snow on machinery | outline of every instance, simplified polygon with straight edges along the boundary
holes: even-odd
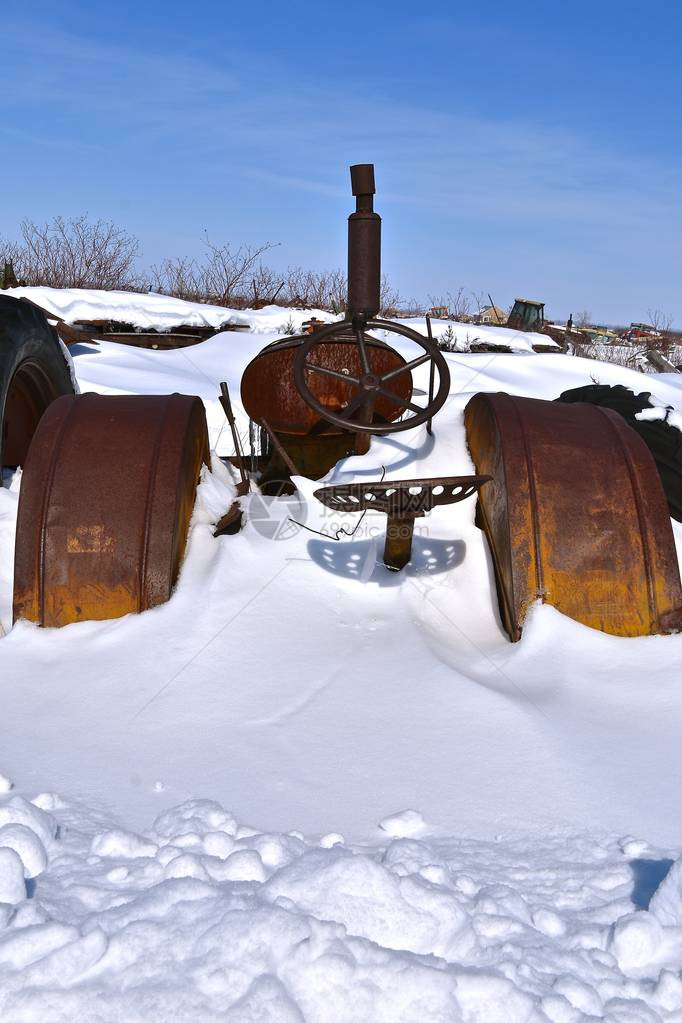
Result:
[[[424,479],[380,480],[319,489],[314,496],[336,511],[378,510],[388,515],[384,563],[397,571],[410,560],[413,521],[436,505],[454,503],[478,492],[478,519],[492,551],[502,623],[513,641],[520,637],[526,611],[535,600],[547,601],[577,620],[615,635],[631,636],[674,631],[682,627],[682,589],[665,494],[647,445],[615,414],[583,404],[565,404],[493,394],[477,394],[465,410],[467,438],[477,474]],[[208,459],[204,410],[199,399],[186,396],[118,397],[88,395],[58,399],[39,423],[25,464],[17,523],[14,616],[49,625],[116,616],[154,606],[169,598],[180,566],[201,465]],[[276,494],[291,488],[292,474],[321,479],[340,458],[369,451],[369,438],[431,425],[450,392],[448,360],[430,336],[379,317],[381,219],[373,210],[374,166],[357,164],[350,171],[357,206],[348,223],[348,301],[345,319],[266,346],[246,368],[241,381],[242,404],[263,441],[249,463],[236,444],[241,496],[253,485]],[[236,502],[217,525],[216,533],[236,532],[242,523],[242,507]],[[429,386],[423,406],[415,401],[414,371],[428,366]],[[383,340],[390,333],[416,346],[418,354],[407,359]],[[220,398],[234,428],[227,388]]]

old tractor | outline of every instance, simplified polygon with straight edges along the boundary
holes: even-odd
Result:
[[[544,600],[578,621],[615,635],[634,636],[682,629],[682,589],[666,498],[647,444],[614,412],[589,406],[482,393],[472,396],[463,415],[472,463],[444,478],[365,481],[318,488],[315,497],[337,512],[381,511],[387,516],[384,562],[398,571],[410,560],[413,522],[437,505],[447,505],[477,495],[477,522],[486,534],[494,563],[501,620],[511,640],[519,640],[527,611],[534,601]],[[200,470],[210,460],[204,409],[199,398],[184,395],[112,397],[88,394],[57,397],[40,419],[25,461],[19,506],[15,561],[14,616],[49,626],[114,617],[152,607],[169,598],[181,564]],[[348,220],[348,298],[345,318],[269,344],[245,368],[241,382],[241,402],[251,421],[251,453],[242,452],[227,387],[220,396],[235,437],[234,465],[239,471],[238,498],[216,525],[216,535],[238,532],[243,520],[243,497],[250,487],[278,495],[294,488],[296,476],[319,480],[343,457],[368,453],[370,437],[421,428],[429,431],[450,391],[449,361],[428,334],[379,317],[381,220],[373,208],[374,166],[357,164],[350,169],[356,208]],[[422,366],[429,390],[417,390],[413,373]],[[386,341],[397,337],[400,352]]]

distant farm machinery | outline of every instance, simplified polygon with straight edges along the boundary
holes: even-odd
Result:
[[[682,588],[664,490],[648,447],[616,413],[584,404],[558,403],[481,392],[470,399],[464,417],[474,472],[465,464],[462,474],[438,478],[379,480],[320,487],[314,494],[321,503],[339,513],[382,511],[387,517],[384,563],[398,571],[410,561],[413,520],[435,508],[478,495],[477,522],[485,532],[493,556],[501,621],[511,640],[519,640],[527,610],[536,599],[548,602],[576,620],[615,635],[632,636],[682,629]],[[10,369],[3,380],[4,466],[23,465],[15,551],[14,616],[48,626],[115,617],[155,606],[169,599],[181,565],[200,469],[210,461],[204,408],[199,398],[177,395],[115,397],[73,394],[70,381],[42,365],[25,379],[43,380],[43,388],[15,381],[20,368]],[[216,525],[216,534],[238,532],[243,520],[243,498],[251,487],[277,495],[294,488],[297,475],[320,480],[343,457],[368,454],[370,437],[430,426],[451,392],[448,361],[431,336],[379,317],[381,218],[373,211],[374,174],[370,164],[350,168],[357,209],[349,218],[347,317],[268,344],[247,366],[241,379],[241,402],[260,440],[248,457],[241,449],[226,386],[220,396],[235,437],[234,465],[241,472],[236,501]],[[416,389],[414,374],[420,368],[428,390]],[[22,424],[24,444],[15,441],[14,421]],[[387,344],[386,336],[398,337],[401,351]],[[402,354],[408,344],[417,350],[412,356]]]

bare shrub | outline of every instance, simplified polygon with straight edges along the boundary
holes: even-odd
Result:
[[[206,254],[199,260],[180,257],[166,260],[151,267],[151,282],[154,289],[188,300],[209,302],[220,305],[243,306],[253,299],[254,288],[259,297],[273,278],[271,272],[262,267],[260,258],[264,252],[274,247],[272,242],[257,246],[246,245],[233,249],[228,242],[217,246],[206,236],[205,240]]]
[[[299,266],[288,268],[284,276],[285,286],[281,295],[283,303],[294,307],[327,309],[342,312],[346,305],[346,276],[340,269],[319,272],[305,269]]]
[[[273,247],[273,242],[258,246],[241,246],[233,251],[227,243],[221,246],[215,245],[206,237],[206,244],[209,250],[207,259],[202,266],[206,294],[216,299],[218,304],[229,304],[235,297],[246,298],[250,285],[259,266],[259,261],[262,254]]]
[[[252,305],[256,306],[273,302],[284,288],[285,284],[280,275],[276,273],[269,268],[259,263],[251,275],[250,287],[251,293],[249,300]]]
[[[155,291],[169,294],[175,297],[187,300],[198,300],[201,294],[200,271],[194,259],[179,257],[174,259],[166,259],[161,264],[152,266],[150,270],[150,287]]]
[[[345,312],[347,307],[347,275],[340,269],[319,272],[296,267],[289,267],[284,276],[285,285],[278,298],[278,304],[301,308],[316,308],[328,310],[338,314]],[[384,274],[381,279],[380,296],[380,315],[385,316],[394,315],[400,302],[400,297]]]
[[[648,322],[658,333],[665,334],[671,330],[672,324],[672,317],[666,313],[659,309],[654,309],[648,308],[647,313]]]
[[[0,260],[11,262],[17,278],[29,284],[63,288],[96,288],[110,290],[128,290],[141,284],[135,270],[135,263],[139,253],[139,243],[136,237],[106,220],[90,221],[85,214],[75,218],[55,217],[52,221],[39,225],[27,219],[21,223],[22,242],[0,242]]]
[[[659,309],[650,309],[647,310],[647,317],[649,323],[659,335],[654,337],[649,338],[649,348],[659,352],[669,359],[673,351],[673,347],[675,339],[671,332],[672,322],[672,317],[668,314]]]
[[[471,317],[471,300],[473,296],[464,287],[460,287],[454,292],[448,292],[446,296],[442,296],[428,295],[428,300],[432,308],[443,307],[447,307],[451,316],[458,321],[465,321]]]
[[[391,285],[386,275],[382,275],[380,291],[380,315],[391,318],[396,316],[398,309],[401,304],[401,298],[399,294]]]
[[[11,264],[18,279],[30,285],[117,290],[153,290],[186,300],[242,308],[277,301],[279,305],[328,310],[337,313],[345,313],[347,302],[347,277],[343,270],[316,271],[296,266],[279,273],[262,262],[263,254],[274,247],[273,243],[233,247],[230,243],[216,244],[206,235],[204,239],[205,251],[200,257],[176,256],[153,265],[144,277],[136,272],[135,265],[140,249],[137,238],[106,220],[90,221],[85,214],[75,218],[56,217],[42,226],[26,219],[21,226],[22,241],[0,240],[0,267]],[[400,297],[385,275],[381,279],[380,314],[391,316],[397,313]]]

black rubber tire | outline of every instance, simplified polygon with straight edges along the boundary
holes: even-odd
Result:
[[[635,393],[622,385],[587,385],[563,392],[556,400],[566,402],[585,402],[606,407],[618,412],[646,443],[655,460],[668,503],[671,517],[682,522],[682,432],[664,420],[642,421],[636,419],[636,414],[652,406],[650,392]]]
[[[27,302],[0,293],[0,466],[13,468],[23,464],[34,432],[43,413],[51,402],[61,395],[75,394],[69,366],[56,332],[39,309]]]

